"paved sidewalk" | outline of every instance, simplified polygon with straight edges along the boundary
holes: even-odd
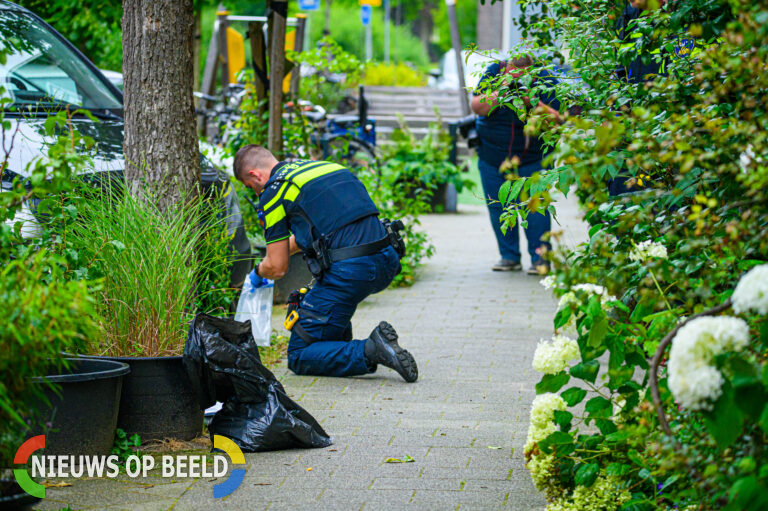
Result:
[[[537,374],[531,369],[531,359],[538,339],[551,335],[555,301],[536,278],[520,273],[491,273],[490,266],[498,257],[485,208],[464,206],[458,215],[431,215],[422,220],[436,247],[436,255],[427,263],[414,287],[383,292],[362,303],[354,319],[356,337],[365,336],[382,318],[391,322],[400,334],[402,344],[413,353],[419,365],[420,379],[416,384],[405,384],[394,371],[382,367],[374,376],[341,379],[295,376],[283,367],[275,372],[289,393],[322,423],[336,441],[330,448],[246,455],[247,473],[242,486],[223,501],[212,501],[214,481],[202,479],[173,482],[157,479],[153,488],[143,488],[126,479],[126,492],[118,496],[92,480],[94,493],[66,488],[49,488],[49,496],[59,502],[72,502],[73,510],[84,507],[140,509],[310,509],[314,510],[427,509],[542,509],[545,505],[523,465],[523,449]],[[567,220],[568,244],[583,238],[583,229],[575,219],[575,207],[569,202],[560,207],[561,221]],[[414,458],[412,463],[385,463],[386,458]],[[58,510],[51,500],[43,507]]]

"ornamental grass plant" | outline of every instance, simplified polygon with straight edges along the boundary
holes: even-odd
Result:
[[[200,275],[227,271],[227,260],[219,258],[216,250],[201,250],[206,239],[217,239],[217,223],[206,210],[210,206],[201,198],[180,202],[162,211],[150,197],[135,197],[119,185],[110,185],[101,193],[85,193],[77,206],[78,221],[69,225],[66,235],[70,248],[76,252],[87,273],[87,278],[99,282],[96,294],[101,336],[93,341],[89,350],[96,354],[111,356],[168,356],[181,354],[186,338],[186,326],[194,310]]]

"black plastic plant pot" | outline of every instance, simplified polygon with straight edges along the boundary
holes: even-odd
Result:
[[[41,500],[28,494],[18,486],[14,479],[10,479],[0,478],[0,508],[4,511],[22,511],[30,509]]]
[[[290,264],[288,272],[282,279],[275,281],[275,285],[273,299],[273,303],[278,304],[283,304],[287,303],[288,298],[293,291],[304,287],[308,287],[313,278],[301,254],[294,254],[290,259]]]
[[[124,379],[117,426],[130,435],[138,434],[143,442],[172,438],[182,440],[190,440],[202,434],[203,413],[183,365],[181,356],[173,357],[93,357],[104,360],[112,360],[128,364],[132,372]]]
[[[58,393],[51,388],[45,391],[51,405],[42,405],[38,406],[39,419],[45,422],[50,422],[50,428],[46,427],[46,446],[45,453],[49,455],[85,455],[100,456],[110,454],[113,445],[123,380],[130,370],[127,364],[113,361],[81,358],[67,358],[68,368],[62,370],[60,374],[53,374],[33,379],[39,383],[45,380],[58,385]]]

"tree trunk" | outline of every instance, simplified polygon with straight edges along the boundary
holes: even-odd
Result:
[[[201,29],[202,31],[201,22],[201,11],[197,10],[194,14],[193,50],[193,91],[200,91],[200,57],[202,40]]]
[[[189,199],[197,193],[200,176],[200,162],[196,132],[192,90],[193,82],[193,39],[194,17],[192,0],[123,0],[124,13],[122,18],[125,130],[124,146],[126,182],[134,194],[144,189],[156,193],[156,200],[161,208],[166,209],[181,198]]]

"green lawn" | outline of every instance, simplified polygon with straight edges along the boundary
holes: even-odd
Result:
[[[476,186],[471,190],[465,189],[458,195],[458,204],[475,205],[485,205],[484,201],[482,200],[483,194],[477,163],[477,157],[473,155],[469,161],[469,172],[463,175],[470,179]]]

